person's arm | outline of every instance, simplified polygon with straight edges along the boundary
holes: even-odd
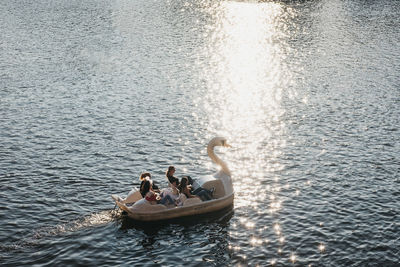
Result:
[[[190,198],[195,198],[199,196],[193,195],[191,194],[189,189],[187,186],[185,189],[185,194]]]

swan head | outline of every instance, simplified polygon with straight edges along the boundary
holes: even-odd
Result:
[[[209,145],[214,146],[220,146],[227,147],[231,147],[228,143],[226,138],[224,137],[217,137],[213,138],[210,142]]]

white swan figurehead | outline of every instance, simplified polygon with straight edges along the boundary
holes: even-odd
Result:
[[[231,173],[226,163],[215,154],[214,149],[216,146],[231,147],[227,142],[226,138],[222,137],[216,137],[211,140],[210,141],[207,147],[207,151],[208,155],[211,159],[214,162],[221,167],[221,168],[222,169],[213,175],[216,179],[220,179],[222,182],[225,188],[225,193],[230,195],[233,191],[233,187],[231,177]]]

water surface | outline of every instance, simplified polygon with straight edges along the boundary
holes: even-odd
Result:
[[[265,1],[103,1],[6,1],[1,3],[0,78],[0,261],[7,266],[41,265],[138,266],[269,266],[395,266],[400,258],[399,222],[400,206],[399,178],[400,72],[400,4],[395,1]],[[171,163],[177,167],[177,175],[199,176],[217,170],[206,155],[205,145],[215,135],[225,135],[234,148],[217,150],[232,170],[236,195],[233,213],[207,222],[167,225],[151,228],[142,228],[114,213],[110,193],[126,194],[144,170],[151,171],[159,184],[166,186],[164,172]]]

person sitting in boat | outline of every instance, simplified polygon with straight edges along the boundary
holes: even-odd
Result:
[[[141,184],[139,189],[140,193],[142,196],[144,198],[146,194],[150,191],[152,191],[152,183],[150,179],[145,178],[145,179],[142,180]]]
[[[202,188],[196,190],[196,194],[192,194],[191,191],[191,185],[189,185],[189,180],[186,176],[182,178],[180,183],[178,187],[180,193],[185,195],[188,198],[192,198],[197,197],[201,199],[203,201],[211,200],[212,198],[212,191]]]
[[[188,179],[185,177],[183,177],[178,187],[179,193],[179,197],[177,200],[177,204],[178,206],[182,206],[184,202],[187,198],[199,198],[200,200],[200,197],[195,195],[192,195],[190,191],[191,188],[189,184],[188,183]]]
[[[169,187],[167,188],[162,189],[160,194],[162,198],[167,197],[167,196],[174,200],[176,202],[177,202],[179,197],[179,193],[177,181],[174,180],[172,183],[169,183]]]
[[[140,191],[141,194],[144,199],[149,192],[154,194],[159,197],[158,202],[158,204],[169,205],[175,205],[175,199],[174,199],[170,196],[166,194],[160,197],[157,191],[153,190],[153,182],[147,175],[142,182],[141,184]]]
[[[179,179],[177,177],[173,176],[176,170],[174,166],[170,165],[172,166],[169,166],[167,172],[166,171],[166,176],[168,180],[169,184],[171,187],[176,186],[174,187],[178,187],[179,183]],[[191,177],[189,176],[183,176],[186,177],[188,180],[188,185],[192,185],[193,183],[193,181]],[[173,186],[171,186],[172,184]]]
[[[150,189],[146,186],[144,189],[144,191],[142,194],[142,190],[141,190],[146,180],[150,180],[151,182],[152,190],[158,193],[160,192],[160,190],[159,188],[151,178],[151,174],[148,172],[143,172],[140,176],[140,178],[139,178],[141,182],[140,187],[140,191],[142,195],[143,199],[145,195],[149,190]]]
[[[175,186],[176,188],[179,184],[179,179],[174,176],[173,176],[176,170],[174,166],[169,166],[167,172],[166,171],[166,176],[168,180],[170,185],[173,185],[175,182]]]
[[[179,179],[174,176],[175,171],[176,171],[175,167],[171,165],[172,166],[169,166],[167,171],[166,172],[166,176],[168,180],[168,182],[169,188],[163,190],[162,194],[169,194],[172,198],[177,200],[179,197],[179,192],[178,187],[179,183]]]
[[[212,190],[208,190],[204,188],[200,187],[196,189],[193,191],[191,187],[192,183],[193,185],[193,179],[189,176],[185,176],[181,179],[185,178],[186,180],[186,186],[189,186],[190,188],[189,190],[191,194],[199,196],[203,201],[210,200],[212,199],[213,192],[213,188]],[[176,170],[174,166],[169,166],[166,175],[172,188],[175,186],[172,186],[176,184],[179,186],[179,179],[173,176]]]

